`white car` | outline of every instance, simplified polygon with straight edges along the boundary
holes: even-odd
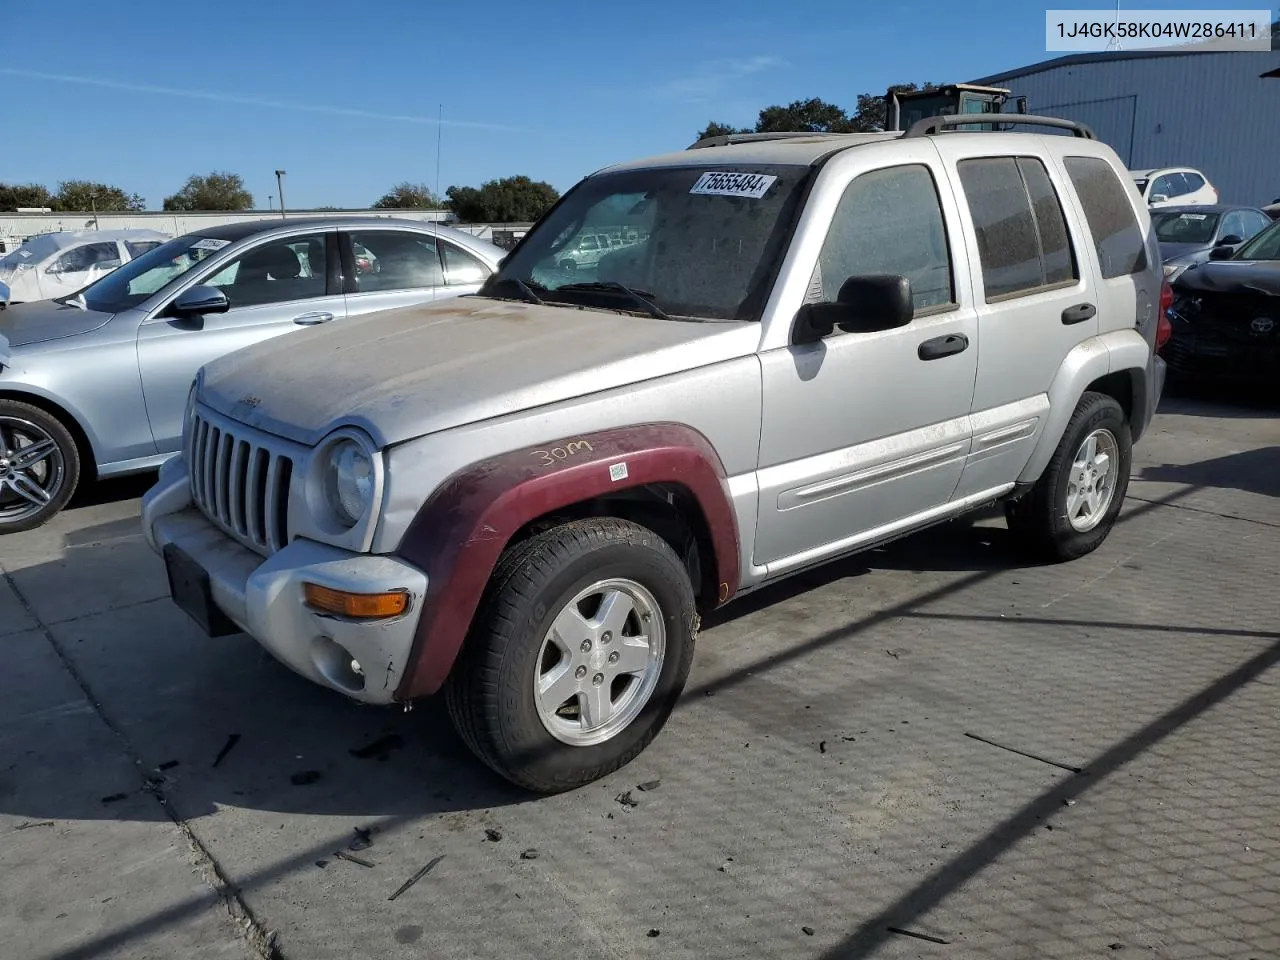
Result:
[[[169,234],[147,229],[69,231],[43,234],[31,238],[16,249],[0,258],[0,307],[25,302],[51,299],[75,293],[108,273],[169,239]]]
[[[1219,193],[1202,172],[1192,168],[1156,168],[1156,169],[1130,171],[1130,175],[1139,193],[1151,208],[1170,206],[1209,205],[1219,203]]]

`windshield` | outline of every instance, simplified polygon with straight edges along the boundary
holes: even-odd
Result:
[[[133,260],[80,291],[87,309],[96,311],[116,313],[138,305],[175,278],[184,274],[228,244],[227,240],[187,235],[166,242]]]
[[[1164,213],[1155,215],[1151,218],[1158,241],[1168,243],[1189,243],[1206,244],[1213,238],[1220,216],[1216,213]]]
[[[1240,247],[1231,259],[1240,260],[1280,260],[1280,221],[1277,221],[1256,235]]]
[[[0,259],[0,269],[11,269],[23,263],[35,263],[39,262],[58,250],[59,246],[56,239],[51,235],[43,235],[31,239]]]
[[[533,230],[480,291],[482,295],[505,296],[522,285],[543,301],[653,313],[630,294],[637,293],[665,315],[703,319],[756,320],[792,228],[808,166],[729,166],[645,169],[600,175],[581,182]]]

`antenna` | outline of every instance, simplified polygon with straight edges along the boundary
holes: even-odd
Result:
[[[1122,45],[1118,35],[1107,44],[1105,50],[1108,52],[1114,52],[1122,50]],[[1115,5],[1115,16],[1114,25],[1118,28],[1120,4],[1120,0],[1116,0]]]
[[[437,137],[436,180],[436,192],[437,208],[431,212],[432,236],[438,236],[438,222],[440,198],[440,183],[441,147],[443,122],[443,105],[439,103],[438,108]],[[437,241],[437,255],[441,257],[442,271],[444,267],[443,253]]]

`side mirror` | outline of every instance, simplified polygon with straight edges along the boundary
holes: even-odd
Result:
[[[52,276],[60,276],[62,272],[56,261],[45,269],[45,274]]]
[[[910,281],[902,275],[886,275],[851,276],[842,284],[835,303],[806,304],[799,312],[792,331],[792,342],[796,344],[814,342],[830,335],[836,326],[847,333],[867,333],[898,328],[910,323],[915,313]]]
[[[201,315],[226,313],[230,308],[230,303],[224,292],[212,286],[198,285],[184,290],[173,302],[169,310],[169,314],[180,317],[193,317]]]
[[[1230,259],[1235,254],[1235,246],[1224,244],[1220,244],[1211,249],[1209,255],[1209,259],[1214,261]]]
[[[1170,198],[1165,194],[1155,194],[1150,197],[1149,203],[1153,204],[1167,201]]]
[[[1243,242],[1243,238],[1234,234],[1230,234],[1230,235],[1220,238],[1216,245],[1219,246],[1232,246],[1237,245]]]

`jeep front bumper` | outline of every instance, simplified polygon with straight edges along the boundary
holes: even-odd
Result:
[[[297,539],[267,559],[241,545],[212,523],[192,503],[185,463],[177,456],[165,464],[157,484],[143,497],[142,519],[147,542],[163,556],[167,545],[175,547],[208,578],[208,595],[218,610],[294,672],[357,700],[379,704],[391,703],[409,659],[428,581],[424,572],[394,557],[353,553],[306,539]],[[404,590],[410,596],[404,613],[380,619],[354,619],[321,612],[306,605],[303,586],[307,583],[342,592],[362,595]]]

